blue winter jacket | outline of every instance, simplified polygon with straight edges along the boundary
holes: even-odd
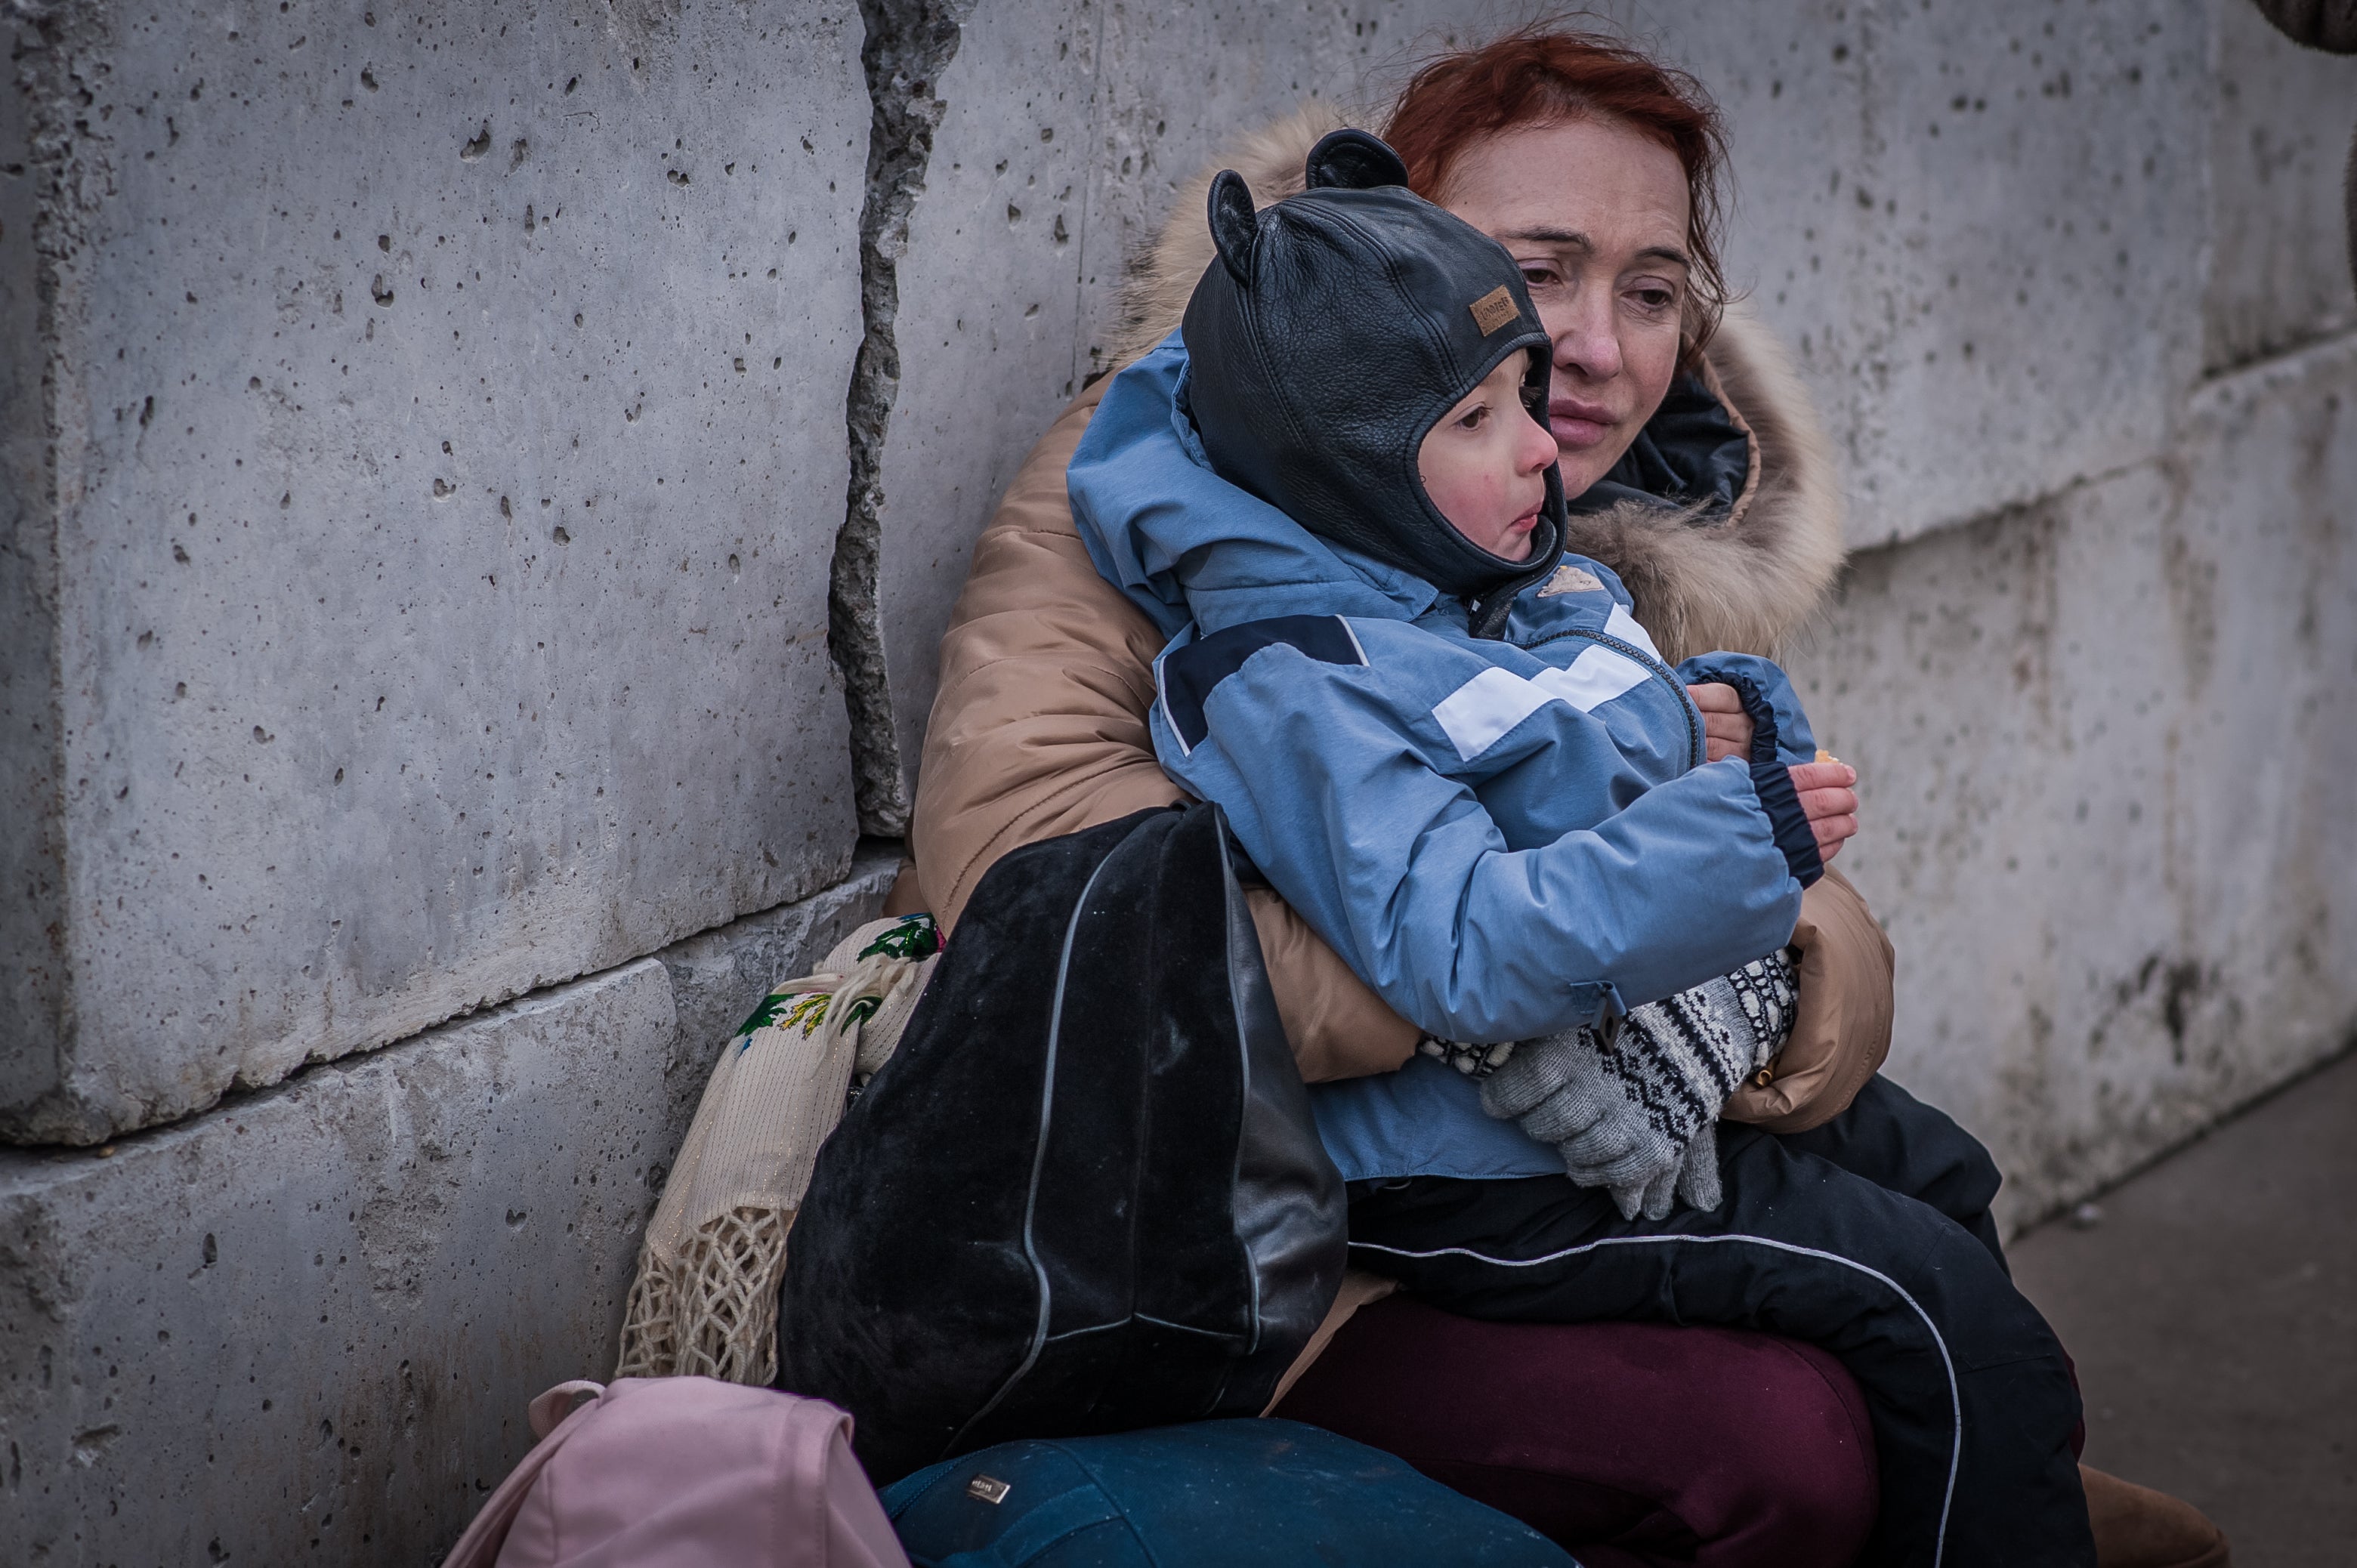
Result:
[[[1411,575],[1324,540],[1212,472],[1185,408],[1187,355],[1176,334],[1110,386],[1068,469],[1078,530],[1100,571],[1172,636],[1159,660],[1151,729],[1162,766],[1189,790],[1222,807],[1239,841],[1270,883],[1395,1011],[1440,1038],[1493,1042],[1557,1032],[1701,983],[1785,945],[1820,862],[1785,766],[1812,758],[1814,742],[1787,679],[1768,660],[1729,653],[1665,665],[1609,568],[1576,556],[1516,602],[1500,640],[1472,639],[1463,605]],[[1322,1133],[1346,1180],[1409,1176],[1507,1176],[1561,1173],[1556,1152],[1481,1112],[1475,1082],[1421,1055],[1398,1072],[1318,1086],[1312,1099]],[[1758,727],[1752,757],[1706,764],[1703,725],[1685,684],[1723,680],[1742,693]]]

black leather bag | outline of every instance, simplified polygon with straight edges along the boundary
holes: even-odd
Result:
[[[854,1414],[856,1451],[879,1486],[940,1459],[1015,1438],[1081,1435],[1260,1412],[1331,1305],[1345,1265],[1345,1200],[1284,1035],[1216,807],[1156,810],[1008,854],[982,879],[897,1049],[823,1147],[789,1243],[780,1327],[780,1387],[834,1401]]]

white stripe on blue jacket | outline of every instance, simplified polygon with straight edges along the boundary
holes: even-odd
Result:
[[[1461,604],[1407,574],[1325,541],[1211,472],[1184,408],[1185,352],[1175,335],[1108,387],[1068,470],[1073,515],[1098,569],[1168,632],[1151,725],[1161,764],[1187,789],[1222,807],[1240,843],[1274,886],[1395,1011],[1441,1038],[1491,1042],[1557,1032],[1700,983],[1785,945],[1818,861],[1783,768],[1813,756],[1813,741],[1788,680],[1766,660],[1720,653],[1669,668],[1630,611],[1630,596],[1609,568],[1577,557],[1516,602],[1501,640],[1473,639]],[[1560,1173],[1555,1152],[1482,1113],[1475,1083],[1424,1056],[1395,1073],[1316,1086],[1312,1105],[1345,1179],[1429,1175],[1501,1176]],[[1753,759],[1705,764],[1702,722],[1684,687],[1726,679],[1744,691],[1762,736]]]

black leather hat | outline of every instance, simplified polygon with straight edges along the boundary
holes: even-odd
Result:
[[[1197,285],[1181,325],[1190,365],[1189,409],[1215,469],[1319,535],[1394,565],[1467,600],[1476,635],[1495,636],[1516,593],[1551,574],[1564,549],[1565,503],[1558,469],[1552,467],[1530,557],[1519,563],[1486,552],[1460,534],[1430,501],[1417,463],[1424,436],[1511,353],[1534,349],[1522,388],[1524,403],[1544,424],[1552,348],[1512,259],[1495,241],[1405,188],[1405,167],[1386,143],[1351,129],[1325,136],[1308,155],[1305,191],[1256,213],[1242,177],[1223,171],[1211,185],[1209,219],[1219,255]]]

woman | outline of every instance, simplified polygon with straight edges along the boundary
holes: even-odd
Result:
[[[1838,495],[1808,403],[1761,328],[1725,308],[1716,252],[1719,124],[1694,85],[1603,39],[1534,29],[1432,64],[1409,85],[1386,132],[1420,189],[1501,241],[1520,263],[1555,347],[1550,420],[1576,516],[1570,548],[1614,566],[1670,659],[1717,646],[1764,652],[1821,602],[1841,562]],[[1351,1320],[1281,1408],[1401,1453],[1608,1563],[1599,1541],[1699,1563],[1845,1562],[1873,1531],[1872,1483],[1853,1383],[1821,1357],[1756,1335],[1634,1325],[1479,1325],[1397,1301]],[[1178,798],[1154,761],[1144,722],[1159,636],[1092,570],[1071,531],[1061,475],[1095,400],[1084,392],[1034,452],[983,540],[947,639],[911,834],[921,901],[951,925],[983,869],[1007,849]],[[1791,1136],[1783,1143],[1935,1209],[1995,1254],[1994,1165],[1962,1130],[1871,1076],[1888,1039],[1889,951],[1851,888],[1829,875],[1803,911],[1801,1024],[1772,1082],[1746,1088],[1726,1114]],[[1254,907],[1278,999],[1306,1077],[1315,1081],[1395,1070],[1415,1048],[1416,1030],[1385,1008],[1288,909],[1264,894]],[[2121,1526],[2104,1523],[2104,1563],[2222,1563],[2216,1533],[2183,1506],[2088,1473],[2099,1522],[2118,1512],[2155,1550],[2123,1557]],[[1200,187],[1187,193],[1133,290],[1133,352],[1168,334],[1210,254]],[[1305,117],[1276,127],[1234,158],[1263,203],[1297,189],[1303,153],[1326,124]],[[1668,1346],[1683,1367],[1670,1391],[1619,1374]],[[1742,744],[1739,714],[1712,715],[1714,757]],[[1772,1391],[1748,1410],[1696,1391],[1737,1384]],[[1730,1475],[1776,1477],[1767,1486],[1711,1489]],[[2083,1533],[2050,1560],[2085,1562]],[[1414,1231],[1410,1212],[1385,1219],[1394,1237]],[[1631,1455],[1636,1431],[1661,1445]],[[1808,1478],[1786,1485],[1795,1454]]]

